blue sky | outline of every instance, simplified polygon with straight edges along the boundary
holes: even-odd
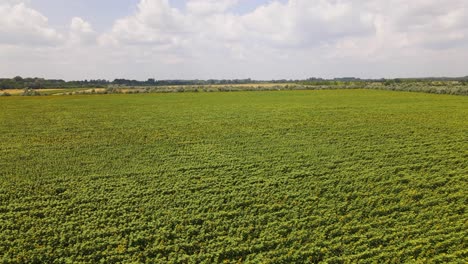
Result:
[[[0,0],[0,77],[25,76],[68,79],[127,78],[144,80],[148,78],[167,79],[208,79],[213,78],[296,79],[314,77],[331,77],[352,76],[366,78],[417,77],[430,76],[468,76],[468,17],[468,0],[446,0],[443,5],[437,0],[412,1],[402,0],[75,0]]]

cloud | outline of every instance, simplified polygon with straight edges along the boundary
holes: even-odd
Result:
[[[290,46],[296,48],[300,46],[313,45],[334,41],[349,35],[360,35],[373,34],[373,22],[367,13],[361,11],[349,2],[333,1],[320,1],[292,0],[285,4],[278,2],[273,2],[260,6],[251,13],[240,15],[232,14],[226,11],[236,5],[239,1],[231,0],[216,1],[210,0],[189,0],[186,5],[186,13],[171,7],[167,0],[142,0],[138,6],[138,10],[134,15],[118,20],[114,25],[113,29],[107,36],[119,41],[134,44],[140,43],[145,44],[150,43],[158,45],[169,44],[177,44],[184,39],[191,40],[201,37],[207,37],[220,40],[243,41],[251,43],[252,39],[267,45],[278,45],[284,48]]]
[[[96,40],[97,34],[93,29],[90,23],[83,20],[83,19],[79,17],[75,17],[71,19],[70,30],[68,42],[68,43],[74,45],[78,45],[80,44],[87,45],[96,43]]]
[[[97,33],[93,29],[90,23],[85,21],[79,17],[72,17],[69,32],[60,32],[52,27],[48,23],[48,18],[39,12],[29,7],[24,3],[14,0],[3,0],[0,4],[0,45],[9,45],[33,47],[47,46],[52,47],[59,47],[68,44],[78,45],[85,44],[91,44],[96,42]]]
[[[225,12],[231,8],[238,4],[239,0],[188,0],[186,6],[188,13],[193,14],[200,15],[202,16]]]
[[[343,38],[350,36],[362,36],[373,34],[374,30],[373,21],[367,12],[354,5],[349,1],[322,1],[292,0],[284,4],[277,2],[273,2],[267,5],[261,6],[251,13],[241,17],[242,22],[245,26],[246,32],[250,37],[271,45],[278,45],[283,48],[287,47],[298,48],[305,48],[313,46],[331,43]]]
[[[114,43],[112,44],[120,43],[133,45],[137,44],[148,45],[176,45],[179,40],[186,30],[187,26],[184,18],[180,11],[170,6],[168,0],[142,0],[138,5],[137,12],[133,15],[120,19],[115,22],[111,32],[104,34],[101,38],[101,44]]]
[[[172,7],[167,0],[141,0],[136,13],[116,21],[111,32],[102,35],[100,43],[119,43],[123,45],[149,45],[169,50],[192,49],[194,54],[208,46],[210,50],[223,50],[240,59],[239,52],[257,47],[264,49],[291,50],[335,47],[342,50],[350,45],[358,45],[362,42],[369,47],[366,51],[392,48],[413,47],[431,49],[449,48],[453,46],[462,45],[466,37],[468,21],[464,15],[467,11],[467,2],[462,0],[449,0],[450,3],[442,6],[434,0],[408,2],[401,0],[384,1],[318,0],[291,0],[287,2],[272,1],[259,6],[251,12],[244,14],[235,14],[228,11],[240,2],[236,0],[188,0],[184,11]],[[391,44],[384,43],[391,40]]]
[[[244,14],[229,12],[240,2],[235,0],[224,0],[220,1],[206,0],[189,0],[184,11],[172,7],[167,0],[141,0],[134,14],[116,21],[111,31],[102,35],[99,42],[103,45],[112,45],[120,47],[140,45],[163,53],[152,55],[161,60],[171,55],[171,61],[183,62],[192,59],[203,60],[210,59],[229,58],[235,60],[243,60],[257,55],[276,56],[273,52],[293,52],[298,49],[311,49],[326,45],[335,44],[340,40],[349,36],[360,37],[374,34],[375,28],[371,14],[361,10],[360,6],[352,5],[350,1],[321,1],[292,0],[286,3],[274,1],[257,7],[254,11]]]
[[[5,3],[0,3],[0,44],[19,45],[57,45],[63,42],[64,38],[62,34],[59,33],[48,25],[48,19],[37,11],[27,7],[24,3],[12,4],[8,3],[16,1],[8,1]]]
[[[184,7],[175,8],[169,0],[140,0],[133,12],[114,21],[111,29],[104,32],[96,32],[90,23],[79,17],[73,17],[69,26],[65,26],[60,30],[52,28],[45,16],[17,0],[0,1],[0,44],[7,44],[14,47],[0,49],[0,54],[7,54],[12,61],[33,52],[35,59],[45,65],[60,64],[59,69],[70,75],[81,72],[80,78],[124,77],[143,78],[155,75],[160,78],[233,78],[242,77],[265,78],[303,78],[313,76],[326,76],[353,75],[364,77],[378,77],[422,75],[452,75],[463,74],[468,65],[459,55],[468,53],[468,0],[446,0],[442,6],[438,0],[281,0],[264,1],[252,10],[243,12],[238,8],[248,0],[187,0]],[[83,66],[84,61],[99,68],[99,72],[88,73]]]

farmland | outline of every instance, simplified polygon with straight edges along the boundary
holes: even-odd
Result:
[[[4,263],[117,263],[121,262],[186,263],[283,263],[404,262],[465,263],[468,258],[468,97],[448,95],[354,89],[350,90],[128,94],[24,97],[14,96],[0,98],[0,260]]]
[[[395,91],[418,92],[457,95],[468,95],[468,77],[458,78],[397,79],[372,79],[364,80],[352,78],[348,79],[336,79],[330,80],[320,79],[271,81],[241,80],[164,80],[156,81],[151,79],[144,81],[117,79],[111,82],[105,80],[83,81],[75,81],[69,82],[53,80],[35,79],[33,83],[25,81],[15,81],[23,78],[18,76],[12,79],[0,79],[0,96],[7,96],[18,95],[27,96],[50,95],[73,95],[96,94],[111,94],[122,93],[126,94],[143,93],[205,92],[263,91],[298,90],[366,89]]]

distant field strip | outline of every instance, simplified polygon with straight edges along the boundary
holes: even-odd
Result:
[[[294,83],[281,83],[277,82],[263,83],[223,84],[203,84],[181,85],[134,86],[118,85],[109,85],[105,88],[101,87],[99,88],[95,87],[87,88],[83,87],[79,88],[43,89],[10,89],[0,90],[0,96],[19,95],[31,96],[46,95],[73,95],[96,94],[109,94],[122,93],[126,94],[143,93],[208,92],[228,92],[251,91],[310,90],[331,90],[354,89],[364,89],[429,93],[440,94],[461,95],[468,96],[468,83],[455,81],[423,82],[409,82],[398,83],[389,81],[387,82],[368,81],[342,82],[327,81],[319,82],[309,82],[305,81]]]
[[[344,90],[214,93],[179,93],[54,96],[38,97],[0,97],[0,263],[121,263],[138,262],[161,263],[412,263],[465,263],[468,259],[468,97],[464,96],[354,89]]]

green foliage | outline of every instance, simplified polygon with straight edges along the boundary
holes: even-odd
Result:
[[[20,95],[25,96],[36,96],[41,95],[41,93],[35,90],[31,89],[24,89],[23,93]]]
[[[314,78],[310,78],[306,80],[284,80],[260,81],[248,79],[222,80],[156,80],[151,78],[146,81],[131,80],[123,79],[116,79],[112,82],[99,79],[95,80],[71,81],[37,78],[23,78],[19,76],[10,79],[0,79],[0,89],[24,89],[28,91],[25,95],[77,94],[143,93],[199,92],[200,91],[208,92],[255,91],[298,90],[352,89],[376,89],[398,91],[404,91],[462,95],[468,95],[467,80],[465,77],[461,78],[436,78],[414,79],[361,79],[352,77],[328,79]],[[47,91],[39,93],[34,93],[32,89],[42,89],[44,88],[54,88],[55,91]],[[98,90],[93,88],[104,88]],[[58,92],[59,89],[66,90]]]
[[[468,257],[466,224],[468,150],[467,134],[468,98],[459,96],[367,90],[328,90],[324,91],[287,91],[265,92],[136,94],[23,97],[1,97],[0,105],[0,261],[4,263],[285,263],[450,263],[464,263]]]

